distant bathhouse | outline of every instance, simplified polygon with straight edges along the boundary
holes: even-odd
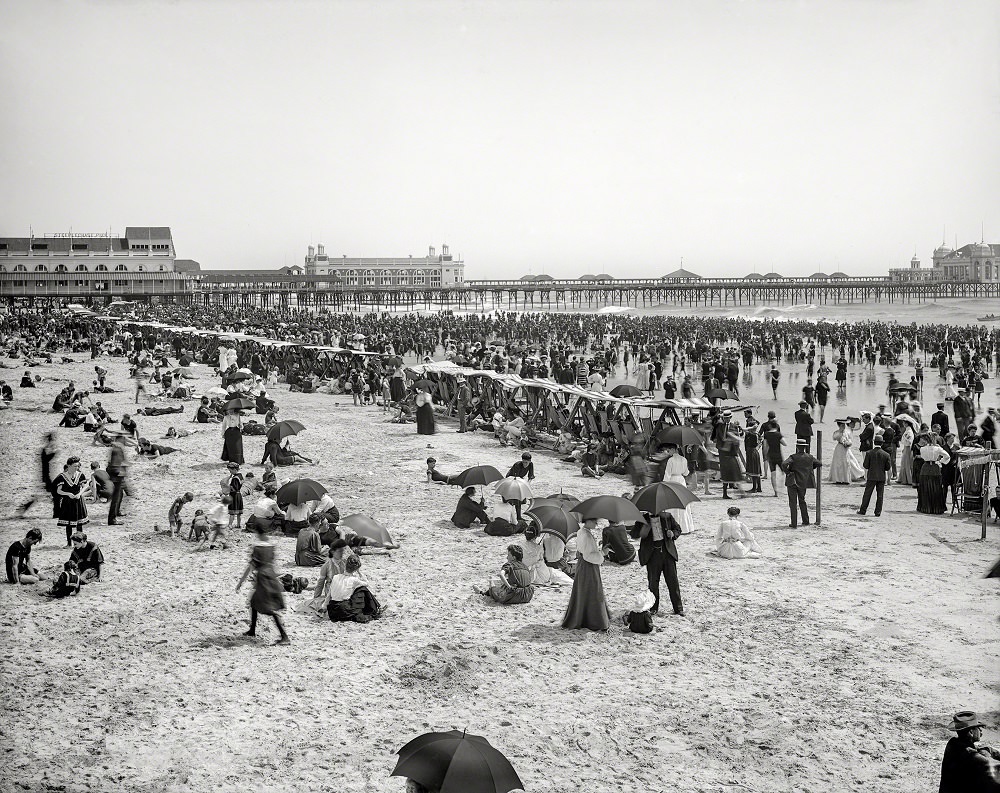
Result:
[[[332,276],[342,281],[344,286],[415,286],[444,287],[460,285],[464,282],[464,261],[451,255],[448,244],[441,245],[441,254],[437,253],[435,247],[430,245],[427,256],[415,258],[411,256],[394,258],[360,257],[332,257],[327,254],[323,243],[315,247],[309,246],[304,265],[281,268],[279,272],[292,275],[323,276]]]
[[[909,268],[893,268],[889,270],[889,279],[895,282],[962,282],[993,283],[1000,282],[1000,244],[989,244],[981,242],[968,244],[954,250],[943,244],[933,251],[932,268],[922,268],[920,260],[916,255],[911,259]]]

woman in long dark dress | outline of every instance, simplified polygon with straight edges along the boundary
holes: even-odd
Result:
[[[76,531],[81,530],[89,521],[88,512],[85,498],[87,478],[80,470],[80,459],[74,456],[69,458],[62,473],[57,476],[53,482],[53,490],[57,503],[56,517],[58,526],[65,529],[68,547],[72,546],[71,538]]]
[[[401,402],[405,397],[406,390],[405,383],[405,378],[402,366],[398,366],[389,380],[390,386],[390,398],[392,402]]]
[[[423,435],[431,435],[435,434],[435,422],[432,404],[432,398],[430,394],[423,391],[419,391],[416,396],[416,419],[417,433]]]
[[[254,589],[249,602],[251,617],[249,630],[243,635],[252,637],[256,635],[256,630],[258,614],[267,614],[272,616],[280,635],[277,645],[289,645],[290,641],[278,614],[284,607],[284,588],[278,577],[274,564],[275,554],[275,546],[269,542],[266,533],[258,531],[255,543],[252,547],[249,561],[236,587],[237,592],[252,572],[254,572]]]
[[[760,448],[760,437],[756,425],[748,426],[744,438],[744,445],[746,464],[746,473],[752,482],[751,493],[762,492],[761,481],[763,475]]]
[[[241,427],[242,423],[241,412],[237,410],[226,411],[222,424],[222,429],[224,444],[221,458],[223,461],[236,463],[240,465],[244,464],[242,433]]]
[[[917,482],[918,498],[917,510],[922,513],[929,514],[942,514],[946,512],[946,500],[945,491],[942,475],[942,467],[950,462],[951,457],[939,444],[937,436],[931,436],[930,442],[919,450],[922,461]]]
[[[594,536],[596,529],[596,520],[587,519],[577,535],[577,547],[578,555],[576,573],[570,598],[562,624],[562,628],[573,629],[585,628],[596,631],[607,630],[610,626],[610,612],[606,601],[600,569],[604,559],[599,542]]]

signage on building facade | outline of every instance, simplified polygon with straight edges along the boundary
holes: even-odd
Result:
[[[45,234],[43,238],[78,238],[82,239],[87,238],[110,238],[112,235],[108,233],[86,233],[68,232],[66,233],[55,233]]]

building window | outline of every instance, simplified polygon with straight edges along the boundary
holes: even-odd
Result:
[[[382,270],[380,276],[380,285],[385,286],[389,286],[391,283],[391,276],[390,271],[386,270]]]
[[[44,288],[45,284],[45,282],[40,280],[35,282],[36,287],[39,288]]]
[[[58,264],[55,268],[55,272],[67,272],[68,270],[67,266],[64,264]]]
[[[115,286],[127,286],[128,282],[127,280],[116,280],[113,282]]]
[[[127,271],[127,267],[123,264],[120,264],[115,267],[115,271],[118,272],[122,272]]]
[[[364,273],[364,285],[369,286],[374,285],[376,281],[376,276],[374,271],[370,270],[366,270]]]
[[[413,285],[424,285],[426,282],[425,271],[417,269],[413,274]]]
[[[72,251],[87,251],[89,246],[85,243],[72,243]]]
[[[89,270],[88,269],[87,265],[83,264],[79,264],[74,268],[76,272],[86,272]]]
[[[47,251],[48,247],[47,243],[32,243],[30,248],[34,251]]]
[[[106,265],[102,263],[103,264],[98,264],[95,269],[98,272],[107,272],[108,270],[107,266]]]
[[[162,265],[159,265],[159,271],[163,272],[166,269],[164,265],[160,264]]]
[[[144,266],[140,264],[139,266],[138,264],[137,271],[139,272],[143,272],[144,270]]]
[[[18,264],[14,266],[13,271],[16,272],[26,272],[27,270],[26,266],[22,264]]]
[[[34,271],[37,272],[47,272],[47,266],[42,264],[41,264],[34,266]]]
[[[58,286],[63,287],[69,286],[68,285],[68,281],[66,280],[59,280],[58,282]]]

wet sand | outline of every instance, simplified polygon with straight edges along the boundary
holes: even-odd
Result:
[[[509,756],[529,791],[934,791],[951,713],[968,707],[997,722],[998,582],[981,578],[998,553],[999,530],[991,523],[985,544],[973,520],[915,513],[915,490],[893,485],[881,519],[858,517],[861,486],[824,486],[823,526],[788,530],[787,500],[769,493],[737,502],[765,552],[761,560],[723,561],[708,554],[725,506],[718,489],[697,508],[697,531],[678,540],[680,581],[688,617],[660,617],[651,636],[560,630],[568,590],[541,588],[530,604],[500,608],[470,590],[500,568],[508,540],[448,523],[460,491],[424,482],[424,457],[433,454],[448,474],[482,462],[506,470],[519,456],[483,434],[457,435],[454,423],[440,419],[435,437],[416,436],[414,425],[388,424],[380,407],[356,407],[346,398],[274,390],[284,416],[307,424],[296,448],[322,462],[279,473],[313,477],[328,485],[343,513],[372,513],[403,538],[401,550],[363,556],[363,567],[388,612],[368,625],[334,624],[298,610],[309,595],[287,595],[291,647],[269,647],[277,635],[264,617],[258,640],[245,640],[247,591],[234,592],[250,544],[245,534],[227,552],[194,552],[191,544],[152,533],[175,496],[189,489],[197,496],[183,516],[208,505],[224,473],[218,426],[190,425],[192,402],[182,415],[139,419],[141,433],[157,440],[171,424],[203,430],[190,438],[166,442],[183,450],[159,461],[136,460],[131,471],[140,496],[129,503],[126,526],[106,527],[106,505],[91,506],[90,533],[108,558],[104,579],[70,600],[47,601],[36,587],[0,586],[0,622],[9,654],[3,670],[3,789],[148,791],[283,790],[402,791],[403,780],[389,778],[397,748],[421,731],[457,728],[484,735]],[[40,436],[58,422],[53,414],[19,409],[50,404],[60,384],[47,380],[34,392],[15,389],[15,408],[1,413],[0,458],[14,506],[35,486]],[[619,494],[629,487],[624,478],[584,479],[577,468],[536,451],[536,493]],[[69,555],[45,505],[36,505],[27,520],[0,521],[4,547],[34,525],[46,533],[32,558],[52,575]],[[805,367],[785,365],[781,399],[774,404],[760,365],[741,401],[775,410],[788,436]],[[833,417],[877,405],[889,376],[878,366],[874,383],[855,365],[842,405],[831,394],[823,456],[829,461]],[[611,611],[618,618],[645,584],[644,570],[634,565],[602,568]],[[105,463],[106,453],[75,428],[59,431],[60,463],[70,454]],[[90,362],[33,369],[48,378],[89,380]],[[294,539],[278,538],[279,568],[316,580],[316,571],[292,567]],[[115,417],[130,406],[130,393],[102,396]],[[244,438],[247,462],[260,460],[263,438]],[[124,363],[112,361],[110,383],[127,384]],[[218,382],[206,374],[197,383],[204,390]]]

